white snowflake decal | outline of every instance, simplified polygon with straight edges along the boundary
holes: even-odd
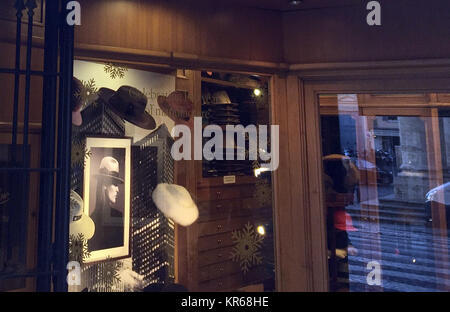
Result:
[[[72,261],[76,261],[80,263],[81,264],[83,264],[86,259],[90,257],[90,253],[88,249],[88,245],[87,241],[81,233],[78,233],[78,236],[72,235],[69,236],[69,260]]]
[[[242,230],[232,232],[232,239],[235,244],[231,253],[231,259],[236,262],[240,262],[240,267],[244,274],[247,273],[252,266],[261,264],[263,259],[260,250],[264,237],[255,232],[253,225],[247,223]]]
[[[95,102],[98,97],[97,93],[98,91],[95,80],[93,78],[87,81],[81,80],[83,87],[81,90],[78,90],[75,95],[80,99],[83,104],[81,110],[83,110],[88,106],[91,104],[95,105],[97,103]]]
[[[125,73],[129,70],[125,67],[122,67],[117,65],[113,63],[106,63],[104,67],[104,69],[105,73],[109,74],[112,80],[113,79],[119,78],[123,78],[125,77]]]
[[[86,160],[92,155],[91,151],[87,150],[84,144],[79,142],[72,142],[71,155],[71,159],[72,167],[84,167],[85,163]]]

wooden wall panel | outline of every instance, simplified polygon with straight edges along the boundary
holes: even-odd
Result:
[[[14,7],[14,0],[5,0],[0,2],[0,19],[3,19],[12,21],[16,21],[16,10]],[[37,6],[35,10],[33,11],[35,12],[34,17],[35,24],[39,24],[42,25],[44,21],[44,11],[43,0],[37,0],[36,2]],[[27,10],[23,10],[23,16],[22,21],[26,22],[28,19]]]
[[[147,0],[129,0],[125,1],[113,0],[81,0],[82,14],[82,25],[76,28],[76,43],[166,52],[186,53],[201,56],[276,62],[282,61],[282,42],[281,13],[257,9],[231,7],[204,1]]]
[[[279,148],[280,154],[279,168],[274,173],[275,210],[277,246],[277,291],[326,291],[325,279],[317,280],[322,272],[315,272],[313,264],[323,262],[321,255],[324,240],[323,224],[311,221],[316,221],[311,214],[308,193],[308,170],[306,156],[306,114],[303,102],[303,85],[299,84],[298,77],[292,75],[285,77],[274,76],[272,83],[274,92],[272,99],[272,123],[280,126]]]
[[[197,225],[195,222],[192,226],[186,227],[176,225],[176,241],[175,245],[177,258],[176,259],[176,282],[186,286],[191,291],[195,291],[198,287],[197,283],[198,279],[197,250]],[[175,183],[184,186],[188,190],[193,198],[196,199],[197,187],[195,161],[182,160],[174,162],[176,170],[175,175]],[[200,77],[199,72],[191,71],[187,71],[183,73],[179,70],[176,80],[176,90],[187,91],[190,99],[198,106],[201,99],[201,93],[199,81]]]
[[[288,63],[317,63],[393,60],[435,58],[448,58],[450,53],[450,24],[450,2],[446,0],[398,0],[394,1],[384,0],[379,0],[382,8],[382,26],[368,26],[366,22],[367,11],[365,6],[368,1],[360,1],[356,5],[331,8],[284,13],[283,18],[285,60]]]

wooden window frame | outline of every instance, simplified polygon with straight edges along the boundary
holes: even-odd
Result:
[[[275,214],[277,244],[277,291],[329,291],[326,236],[322,176],[321,146],[319,94],[384,94],[394,93],[411,94],[450,92],[450,81],[448,66],[430,67],[412,64],[402,67],[392,64],[392,68],[379,68],[372,63],[372,67],[341,69],[324,70],[319,66],[320,71],[294,72],[287,75],[277,75],[273,77],[273,113],[272,123],[280,125],[280,165],[274,176]],[[290,187],[285,187],[288,182]],[[399,108],[404,106],[399,104]]]

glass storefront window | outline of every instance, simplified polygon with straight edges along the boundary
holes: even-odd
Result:
[[[448,235],[450,195],[448,184],[450,174],[449,161],[449,132],[448,95],[430,94],[381,95],[357,94],[320,95],[323,174],[327,230],[330,290],[335,291],[440,291],[449,289],[449,239]]]
[[[157,73],[110,63],[106,64],[75,60],[74,69],[74,100],[77,104],[73,106],[71,204],[69,257],[72,265],[69,276],[80,270],[80,280],[75,277],[69,291],[107,292],[112,291],[273,291],[275,287],[274,239],[271,172],[263,169],[266,158],[250,159],[253,152],[261,154],[261,146],[252,152],[253,143],[260,144],[261,140],[250,132],[228,136],[227,127],[241,125],[258,129],[261,125],[270,127],[269,79],[265,77],[211,72],[181,71],[178,76],[171,73]],[[186,151],[192,147],[194,155],[199,134],[201,158],[192,158]],[[270,139],[263,152],[267,155]]]

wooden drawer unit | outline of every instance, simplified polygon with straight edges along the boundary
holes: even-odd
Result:
[[[232,233],[230,232],[225,232],[227,233],[222,233],[217,235],[213,235],[202,237],[199,238],[198,243],[198,248],[199,252],[211,250],[213,249],[231,246],[233,245],[232,237],[231,239]]]
[[[236,289],[247,285],[259,283],[264,277],[264,268],[261,266],[252,268],[248,273],[245,274],[240,271],[238,273],[225,275],[216,279],[214,279],[199,283],[199,291],[231,291]]]
[[[261,210],[256,213],[249,216],[237,217],[230,216],[226,219],[222,219],[209,222],[198,222],[198,233],[199,237],[218,234],[228,232],[230,232],[234,230],[238,230],[243,228],[245,224],[249,223],[255,225],[259,223],[265,223],[272,218],[271,211]]]
[[[228,186],[205,188],[199,188],[197,191],[197,198],[198,202],[207,201],[212,201],[228,199],[234,199],[247,198],[253,196],[254,187],[250,185],[234,185],[232,186]]]
[[[266,182],[270,185],[269,179],[264,176],[255,177],[250,166],[247,170],[226,172],[227,176],[210,176],[204,170],[204,161],[186,162],[180,162],[175,173],[181,185],[185,184],[192,196],[199,210],[199,217],[194,224],[186,228],[178,227],[178,281],[187,285],[191,289],[197,291],[228,291],[237,290],[249,285],[261,284],[264,279],[262,275],[249,277],[249,272],[245,275],[241,270],[240,263],[231,260],[232,252],[237,242],[231,238],[233,231],[240,231],[244,233],[246,223],[256,227],[263,224],[267,226],[267,233],[265,238],[269,241],[273,239],[270,234],[273,215],[270,197],[264,193],[270,189],[264,187]],[[186,71],[185,78],[176,78],[182,90],[188,90],[194,103],[194,111],[199,115],[202,111],[202,104],[208,104],[210,98],[214,98],[214,94],[220,91],[231,92],[237,103],[247,106],[249,98],[246,93],[251,96],[255,86],[241,88],[241,85],[233,82],[216,80],[199,71]],[[255,120],[262,124],[270,124],[270,106],[268,102],[270,97],[262,97],[267,105],[259,107],[257,113],[254,109],[252,102],[248,111],[254,114]],[[272,265],[273,261],[267,258],[270,251],[270,244],[263,243],[259,251],[263,258],[266,269]],[[268,79],[261,77],[261,84],[269,88]],[[270,274],[272,279],[273,270],[269,269]],[[242,90],[236,93],[236,88]],[[218,165],[210,163],[213,167]],[[232,176],[233,172],[237,175]]]
[[[239,273],[242,272],[240,268],[239,263],[229,260],[229,261],[219,263],[199,268],[199,282],[203,282]]]
[[[236,217],[250,216],[254,210],[258,209],[254,199],[252,198],[246,198],[244,199],[240,199],[224,200],[201,202],[198,204],[199,210],[199,218],[198,222],[204,222],[216,220],[221,219],[225,219],[231,216]]]
[[[231,253],[233,248],[230,246],[228,247],[210,250],[203,252],[199,252],[198,255],[198,266],[201,267],[209,265],[226,261],[230,260],[231,256]]]
[[[242,228],[245,224],[254,218],[244,217],[236,218],[228,218],[210,222],[198,223],[198,229],[199,237],[218,234],[221,233],[230,232],[234,230]]]
[[[200,282],[199,285],[199,291],[229,291],[238,288],[242,286],[242,278],[241,273],[237,273],[237,274],[230,275],[216,279],[207,281],[205,282]]]

